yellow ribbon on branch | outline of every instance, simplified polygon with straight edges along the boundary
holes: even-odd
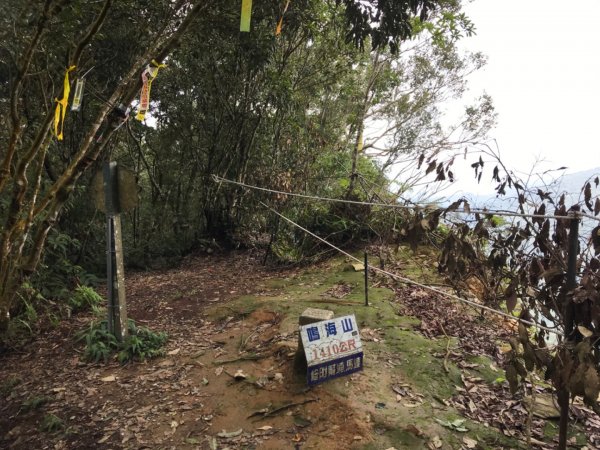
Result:
[[[142,86],[140,94],[140,101],[136,118],[137,120],[142,121],[145,119],[145,116],[149,108],[150,100],[150,94],[151,86],[153,81],[156,77],[160,68],[166,67],[166,65],[159,63],[154,60],[152,60],[153,67],[149,65],[146,68],[142,73]]]
[[[252,0],[242,0],[241,14],[240,25],[240,32],[250,32],[250,27],[252,8]]]
[[[280,35],[282,30],[283,20],[284,16],[287,11],[290,4],[291,0],[287,0],[287,2],[285,6],[280,19],[277,25],[275,36],[279,36]]]
[[[56,105],[54,121],[54,131],[56,136],[59,141],[63,141],[63,134],[64,122],[67,109],[68,105],[68,101],[70,93],[70,88],[69,73],[77,68],[74,64],[66,69],[63,85],[63,96],[61,100],[55,99],[57,103]]]

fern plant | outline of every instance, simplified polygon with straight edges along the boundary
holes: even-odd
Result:
[[[152,358],[163,355],[164,351],[163,347],[168,338],[167,334],[163,332],[156,333],[145,327],[138,327],[133,320],[128,320],[128,335],[121,344],[121,349],[118,355],[119,362],[124,363],[135,360],[143,361],[147,358]]]
[[[99,311],[103,299],[92,287],[84,286],[78,286],[69,298],[68,301],[68,305],[72,312],[77,312],[90,309],[95,312]]]
[[[49,433],[53,433],[62,430],[65,426],[63,420],[54,414],[48,413],[44,417],[40,426],[41,430]]]
[[[98,362],[102,361],[107,362],[110,357],[119,347],[119,343],[115,336],[108,331],[108,325],[106,320],[102,321],[92,322],[88,328],[77,335],[77,341],[85,340],[85,347],[83,357],[86,361],[94,362]]]
[[[152,358],[163,355],[164,351],[163,347],[168,338],[166,333],[161,332],[156,333],[145,327],[138,327],[133,320],[128,320],[128,334],[122,342],[118,341],[115,336],[108,331],[108,325],[106,320],[96,322],[92,322],[87,329],[78,334],[77,341],[85,340],[85,347],[83,356],[84,360],[91,362],[106,362],[115,354],[118,361],[123,364],[132,361],[143,361],[148,358]]]

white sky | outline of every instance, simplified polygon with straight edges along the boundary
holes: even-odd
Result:
[[[498,115],[498,126],[489,134],[497,140],[504,161],[517,170],[527,172],[537,159],[548,161],[544,168],[569,167],[568,173],[575,172],[600,166],[597,133],[600,128],[600,34],[600,0],[582,0],[571,5],[559,0],[475,0],[463,8],[476,26],[476,35],[461,42],[463,48],[473,51],[481,51],[489,57],[485,68],[470,77],[469,92],[474,97],[485,91],[492,96]]]

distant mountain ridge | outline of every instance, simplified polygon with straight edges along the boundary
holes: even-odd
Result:
[[[565,176],[558,180],[557,191],[559,193],[566,193],[574,196],[573,200],[577,200],[582,192],[583,187],[587,181],[592,181],[592,186],[594,186],[593,180],[596,176],[600,177],[600,167],[596,167],[596,168],[564,175]],[[594,196],[594,188],[592,192]]]
[[[586,182],[592,181],[592,197],[596,196],[600,191],[594,189],[595,186],[593,181],[596,176],[600,177],[600,167],[596,167],[588,170],[565,174],[549,181],[547,185],[543,185],[540,183],[533,184],[534,187],[538,186],[545,191],[549,191],[557,197],[565,192],[568,204],[576,203],[583,200],[582,190]],[[508,197],[499,197],[494,194],[483,195],[475,193],[468,192],[461,195],[455,195],[450,198],[451,201],[464,196],[470,202],[472,207],[488,208],[493,209],[513,209],[516,205],[516,199]]]

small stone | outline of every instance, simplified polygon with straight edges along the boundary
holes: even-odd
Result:
[[[475,448],[477,447],[478,443],[477,441],[466,436],[463,437],[463,442],[466,446],[466,447],[470,449]]]
[[[170,367],[175,365],[175,363],[173,360],[167,359],[162,361],[157,365],[160,367]]]
[[[329,310],[320,309],[314,308],[308,308],[304,310],[299,319],[299,325],[306,325],[317,322],[325,320],[330,320],[334,318],[334,312]]]
[[[18,435],[22,434],[22,428],[19,426],[17,426],[13,428],[8,432],[7,436],[12,438]]]

